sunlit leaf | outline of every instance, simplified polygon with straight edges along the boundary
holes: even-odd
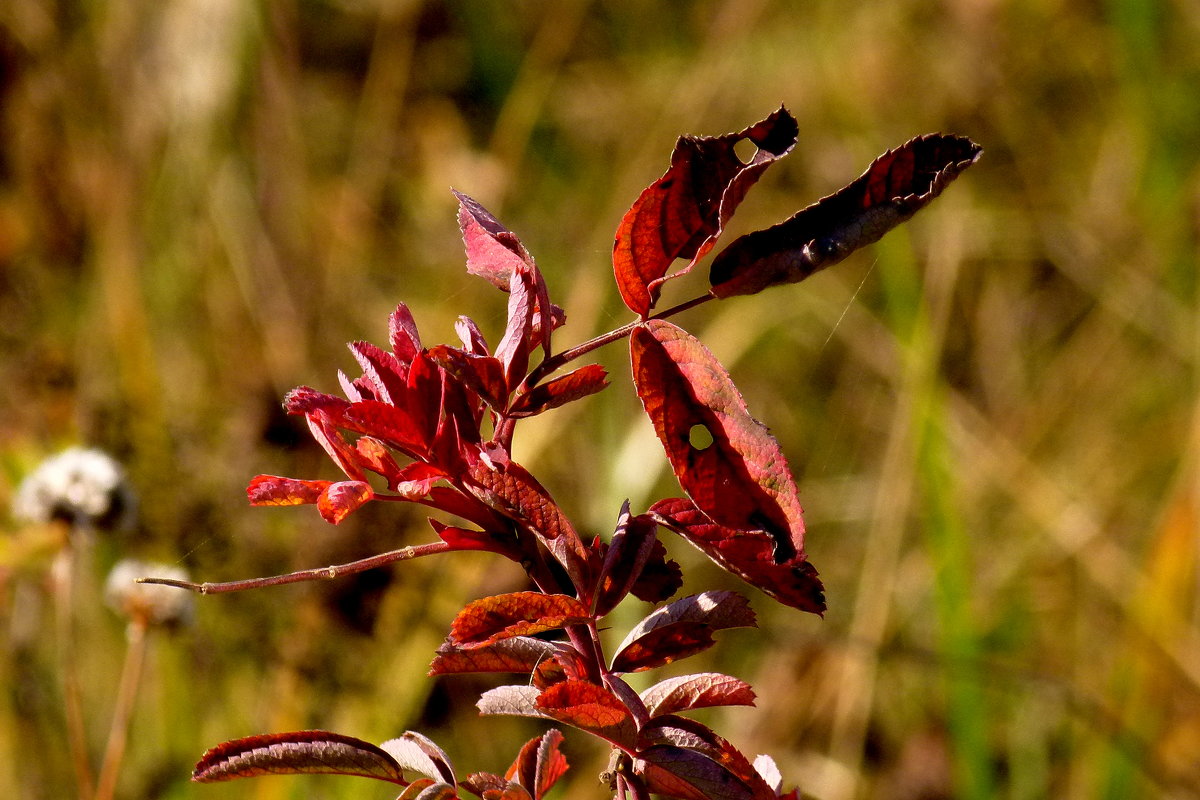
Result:
[[[271,475],[258,475],[253,478],[247,488],[247,496],[252,506],[286,506],[316,503],[325,490],[333,482],[325,480],[303,480]]]
[[[644,190],[620,222],[616,235],[613,254],[614,272],[620,293],[628,308],[645,317],[658,299],[658,288],[672,262],[679,257],[691,260],[677,275],[682,274],[707,253],[751,185],[773,161],[787,154],[796,143],[797,123],[786,110],[781,108],[770,116],[740,132],[717,137],[681,137],[676,144],[668,172]],[[750,140],[759,149],[747,164],[741,161],[734,148],[742,140]]]
[[[403,769],[416,772],[435,780],[439,780],[453,785],[457,782],[448,756],[437,744],[423,734],[413,731],[406,731],[402,736],[382,743],[380,748],[392,756]]]
[[[529,674],[540,664],[553,657],[560,645],[527,635],[498,640],[486,646],[466,648],[447,642],[440,646],[428,671],[430,676],[443,674],[503,672]]]
[[[607,372],[601,365],[587,365],[540,385],[516,397],[508,410],[508,416],[517,418],[532,416],[601,391],[608,386]]]
[[[729,705],[754,705],[755,693],[750,685],[734,677],[718,673],[699,673],[668,678],[650,687],[640,694],[650,716],[670,714],[698,708]]]
[[[449,641],[458,646],[490,644],[503,638],[531,635],[590,620],[588,609],[575,598],[564,595],[549,595],[538,592],[516,592],[484,598],[471,602],[458,613],[450,628]]]
[[[399,784],[405,784],[401,766],[389,753],[370,743],[351,737],[324,731],[302,731],[254,736],[227,742],[207,751],[194,768],[192,778],[196,782],[215,782],[247,777],[277,774],[341,774],[373,778]]]
[[[612,692],[605,688],[585,680],[571,679],[550,686],[539,695],[536,702],[538,710],[549,717],[617,743],[631,744],[636,733],[629,710]]]
[[[732,243],[714,259],[710,273],[711,292],[718,297],[753,294],[773,285],[798,282],[819,270],[837,263],[856,250],[880,239],[885,233],[905,221],[939,195],[946,186],[980,157],[983,148],[963,136],[931,134],[915,138],[877,158],[863,175],[839,191],[798,212],[794,216],[770,228],[745,235]]]
[[[765,530],[773,537],[776,561],[784,562],[803,552],[804,526],[796,485],[781,448],[767,428],[750,415],[742,397],[726,370],[694,336],[668,322],[653,320],[634,330],[631,339],[633,375],[639,396],[683,489],[702,511],[719,524],[737,530]]]
[[[372,436],[403,452],[414,455],[420,455],[428,452],[429,437],[420,420],[415,419],[408,407],[400,408],[375,399],[358,401],[349,406],[343,414],[344,423],[353,430]]]
[[[541,736],[530,740],[524,745],[514,762],[506,772],[505,778],[516,782],[527,789],[536,800],[540,800],[569,768],[569,764],[559,748],[564,736],[558,730],[552,729]]]
[[[357,341],[347,344],[363,371],[363,378],[370,387],[375,398],[391,405],[403,405],[407,392],[407,367],[395,355],[367,342]]]
[[[333,524],[338,524],[353,512],[373,498],[374,494],[369,484],[361,481],[345,481],[330,484],[321,495],[317,503],[320,514],[327,521]]]
[[[509,715],[547,718],[537,705],[537,699],[542,690],[535,686],[523,684],[497,687],[482,693],[476,705],[482,715]]]
[[[406,305],[400,302],[389,317],[389,338],[393,353],[402,364],[408,365],[422,348],[421,341],[414,318]]]

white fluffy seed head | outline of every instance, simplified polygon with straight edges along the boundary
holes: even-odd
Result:
[[[130,559],[124,559],[116,564],[110,572],[105,584],[105,598],[108,605],[116,612],[133,620],[139,620],[149,624],[166,626],[184,624],[190,621],[194,608],[193,595],[189,592],[178,588],[156,584],[137,584],[136,579],[144,577],[158,577],[184,581],[188,580],[188,574],[182,568]]]
[[[134,499],[123,469],[115,460],[100,450],[73,447],[45,460],[21,482],[14,496],[11,510],[15,519],[31,523],[44,523],[54,519],[61,519],[71,524],[100,524],[117,522],[132,509]]]

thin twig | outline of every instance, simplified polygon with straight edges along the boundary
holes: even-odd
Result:
[[[95,794],[95,800],[110,800],[114,795],[126,746],[130,722],[138,690],[146,649],[147,620],[136,615],[127,628],[127,646],[108,740]]]
[[[74,638],[73,587],[75,576],[75,557],[73,549],[74,543],[69,540],[56,557],[52,571],[52,578],[56,612],[56,630],[63,687],[68,746],[75,774],[80,800],[92,800],[94,789],[93,776],[87,752],[87,739],[83,716]]]

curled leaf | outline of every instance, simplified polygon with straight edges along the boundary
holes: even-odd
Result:
[[[373,778],[399,784],[405,784],[401,766],[388,752],[370,743],[351,737],[325,731],[301,731],[248,737],[223,743],[205,753],[193,770],[192,780],[199,782],[216,782],[254,776],[281,774],[340,774]]]
[[[631,347],[633,374],[638,394],[683,489],[705,514],[726,528],[743,531],[764,530],[773,538],[775,559],[782,563],[803,552],[804,526],[797,489],[782,449],[766,428],[749,414],[746,404],[727,371],[695,337],[667,321],[652,320],[632,332]]]
[[[551,729],[541,736],[530,740],[524,745],[516,759],[505,774],[507,779],[514,780],[527,790],[535,800],[540,800],[567,770],[570,766],[559,748],[564,736],[557,729]]]
[[[690,259],[690,263],[670,278],[683,274],[708,252],[748,190],[772,162],[788,153],[795,144],[798,130],[795,119],[782,107],[767,118],[739,132],[716,137],[682,137],[677,141],[667,173],[644,190],[623,218],[616,233],[613,256],[615,278],[623,300],[630,309],[645,317],[658,299],[659,288],[670,265],[677,258]],[[750,140],[759,149],[747,164],[741,161],[734,148],[742,140]]]
[[[640,694],[650,716],[655,716],[706,707],[732,705],[754,705],[755,695],[749,684],[737,678],[719,673],[699,673],[668,678],[650,687]]]
[[[612,669],[617,672],[636,672],[664,665],[702,651],[714,643],[712,635],[716,630],[738,627],[751,627],[756,624],[755,615],[745,598],[732,591],[709,591],[675,601],[652,612],[630,631],[613,658]]]
[[[373,498],[374,494],[369,484],[361,481],[345,481],[332,484],[326,488],[319,498],[317,504],[321,516],[329,523],[338,524],[353,512]]]
[[[423,734],[413,731],[406,731],[401,737],[383,742],[379,747],[392,756],[403,769],[413,771],[437,781],[445,782],[452,785],[456,783],[454,772],[448,756],[437,744]]]
[[[745,235],[734,241],[714,259],[710,272],[711,293],[719,298],[753,294],[773,285],[798,282],[817,271],[837,263],[855,250],[879,240],[885,233],[910,218],[940,194],[947,185],[980,157],[983,148],[963,136],[931,134],[915,138],[877,158],[863,175],[839,191],[824,198],[773,227]]]

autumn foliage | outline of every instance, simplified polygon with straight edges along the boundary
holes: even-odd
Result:
[[[424,345],[410,309],[401,303],[390,316],[386,348],[358,341],[349,347],[362,372],[354,378],[339,372],[340,396],[302,386],[286,395],[285,410],[304,418],[313,436],[345,476],[340,481],[257,475],[247,491],[253,505],[314,505],[327,522],[338,524],[369,501],[409,502],[431,509],[432,540],[341,567],[227,584],[176,584],[213,593],[347,573],[394,561],[461,550],[488,551],[520,565],[529,574],[530,590],[474,600],[449,623],[447,639],[434,655],[429,674],[508,673],[519,678],[484,694],[477,705],[482,713],[534,717],[580,729],[609,744],[614,754],[604,778],[618,798],[761,799],[787,796],[769,756],[751,760],[708,727],[680,715],[701,707],[754,704],[752,687],[732,676],[705,672],[669,678],[638,694],[623,677],[686,658],[713,646],[718,630],[756,625],[748,599],[732,591],[710,591],[675,599],[683,578],[658,533],[673,531],[728,571],[781,603],[816,615],[825,612],[824,588],[805,552],[805,530],[797,487],[780,445],[751,413],[729,374],[699,339],[666,318],[703,302],[799,281],[879,238],[932,200],[982,152],[967,138],[937,134],[919,137],[879,157],[858,180],[773,227],[737,238],[711,260],[709,291],[695,300],[655,313],[663,283],[687,272],[712,251],[739,203],[768,167],[796,146],[797,122],[783,107],[760,122],[722,137],[680,137],[665,174],[645,189],[619,223],[612,255],[617,289],[636,321],[565,351],[554,350],[554,334],[567,320],[522,241],[472,198],[456,192],[468,270],[507,293],[507,325],[493,348],[471,318],[458,317],[455,344]],[[683,492],[636,512],[624,505],[610,537],[584,535],[538,480],[510,456],[516,423],[604,390],[607,372],[596,364],[564,369],[594,349],[628,338],[635,388]],[[379,745],[319,730],[272,734],[228,742],[210,750],[196,766],[194,780],[213,781],[280,773],[333,773],[374,778],[403,786],[400,798],[478,796],[491,800],[540,799],[567,769],[557,729],[525,743],[506,773],[458,775],[438,745],[414,731]],[[609,654],[598,635],[606,616],[629,595],[655,606]],[[758,149],[746,162],[734,147],[746,139]]]

